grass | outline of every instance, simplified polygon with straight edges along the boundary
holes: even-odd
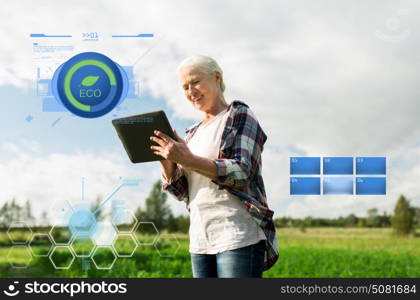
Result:
[[[420,238],[412,236],[408,237],[400,237],[392,235],[391,229],[343,228],[307,228],[305,233],[293,228],[282,228],[277,231],[279,240],[280,258],[277,264],[271,269],[264,273],[264,277],[414,277],[420,277]],[[9,260],[21,265],[25,258],[24,249],[17,249],[9,259],[7,258],[10,248],[6,246],[0,247],[0,277],[177,277],[192,277],[190,258],[188,251],[188,236],[183,234],[176,234],[178,242],[172,239],[162,238],[157,245],[158,252],[154,246],[139,246],[131,258],[118,258],[110,270],[98,270],[89,258],[76,258],[70,268],[66,270],[55,270],[47,257],[34,257],[26,269],[18,269],[10,267]],[[112,258],[109,252],[105,251],[98,251],[95,260],[98,265],[108,267]],[[118,246],[122,254],[128,254],[131,242],[123,239]],[[54,254],[55,260],[65,265],[69,258],[67,254],[58,252]],[[41,251],[42,245],[34,247]],[[179,250],[173,255],[179,243]],[[148,240],[143,237],[138,237],[143,240]]]

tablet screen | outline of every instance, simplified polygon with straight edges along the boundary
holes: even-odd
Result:
[[[154,135],[154,130],[158,130],[175,139],[172,129],[164,111],[161,110],[153,112],[125,117],[112,120],[112,123],[115,128],[122,143],[132,163],[136,163],[152,161],[162,160],[165,158],[154,154],[150,147],[151,146],[156,144],[150,140],[150,136]]]

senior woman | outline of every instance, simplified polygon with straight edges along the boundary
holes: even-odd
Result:
[[[151,138],[157,145],[151,147],[154,152],[166,159],[161,161],[163,188],[178,199],[186,202],[190,215],[190,248],[193,276],[197,278],[204,277],[262,277],[262,273],[273,265],[278,257],[278,249],[272,217],[273,211],[268,208],[261,171],[261,154],[266,137],[254,115],[245,103],[236,100],[228,105],[223,94],[225,87],[222,70],[214,59],[205,56],[195,55],[184,60],[178,68],[181,84],[186,97],[196,109],[203,113],[203,120],[187,129],[185,141],[175,132],[176,140],[158,131]]]

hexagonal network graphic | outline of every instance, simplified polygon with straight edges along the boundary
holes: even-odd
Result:
[[[111,269],[118,257],[132,257],[138,246],[142,244],[149,245],[157,239],[158,231],[152,222],[146,222],[142,224],[142,230],[149,226],[153,229],[148,231],[149,242],[140,243],[134,233],[139,223],[133,212],[127,209],[120,210],[112,217],[111,221],[105,221],[99,222],[94,215],[122,189],[126,187],[138,186],[140,179],[124,179],[122,183],[92,212],[89,202],[81,202],[74,205],[67,200],[55,201],[50,207],[50,215],[54,224],[48,232],[39,232],[33,233],[30,227],[23,221],[13,222],[7,230],[7,235],[14,246],[10,248],[7,258],[12,267],[19,268],[26,268],[34,257],[48,257],[55,269],[66,269],[70,268],[76,257],[80,257],[86,266],[91,262],[95,263],[96,268],[106,270]],[[83,179],[82,181],[82,200],[83,196]]]
[[[34,233],[30,242],[29,243],[29,247],[35,257],[47,257],[50,253],[53,248],[53,243],[50,238],[49,234],[41,233]]]
[[[163,257],[173,258],[176,254],[180,247],[180,244],[178,240],[175,235],[171,234],[163,234],[165,235],[160,235],[158,240],[157,241],[154,245],[160,256]]]
[[[32,234],[32,230],[31,229],[25,222],[21,221],[15,221],[10,224],[10,225],[7,231],[7,234],[12,244],[26,244],[30,239]]]
[[[23,245],[15,245],[10,248],[7,255],[7,259],[12,268],[27,268],[32,260],[32,256],[30,251],[27,246]]]
[[[73,235],[77,237],[88,237],[92,235],[96,228],[96,223],[97,225],[96,219],[94,215],[90,210],[86,209],[80,209],[73,212],[70,217],[69,223],[69,227]]]
[[[135,239],[132,234],[125,234],[119,233],[114,242],[113,246],[119,258],[120,257],[132,257],[136,249],[137,249],[138,245]]]
[[[73,235],[71,230],[70,230],[68,226],[63,226],[63,227],[55,225],[51,228],[51,229],[49,233],[51,237],[53,242],[57,245],[65,246],[70,244],[71,240],[73,239]]]
[[[51,219],[52,223],[57,225],[62,226],[68,225],[70,217],[74,211],[73,208],[71,204],[68,200],[55,200],[52,204],[49,210],[49,215]]]
[[[90,257],[94,250],[95,246],[95,244],[93,240],[89,237],[84,237],[76,236],[71,243],[70,247],[71,247],[76,257],[82,257],[87,258],[85,257]]]
[[[112,268],[114,264],[117,259],[117,256],[112,248],[112,246],[98,246],[95,250],[91,258],[97,269],[102,270],[108,270]]]
[[[117,235],[117,232],[115,228],[110,222],[106,221],[101,221],[103,222],[98,222],[97,225],[96,229],[92,236],[92,240],[94,241],[96,245],[101,246],[111,246],[113,243]]]
[[[118,232],[123,233],[132,233],[135,228],[138,222],[137,218],[136,218],[134,213],[130,210],[129,209],[125,209],[123,210],[119,210],[112,218],[112,222]]]
[[[153,222],[139,222],[139,224],[134,233],[134,235],[139,245],[153,245],[156,241],[157,240],[159,235],[159,231],[158,230]]]
[[[69,269],[75,259],[75,257],[69,246],[55,246],[50,255],[49,258],[53,265],[55,269]]]

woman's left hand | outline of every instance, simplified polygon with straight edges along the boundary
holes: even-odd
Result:
[[[154,131],[155,136],[151,136],[150,139],[159,145],[149,147],[154,151],[154,154],[161,156],[166,159],[179,164],[186,166],[191,159],[193,155],[189,149],[185,141],[177,134],[175,130],[173,131],[176,138],[176,141],[167,135],[157,130]]]

